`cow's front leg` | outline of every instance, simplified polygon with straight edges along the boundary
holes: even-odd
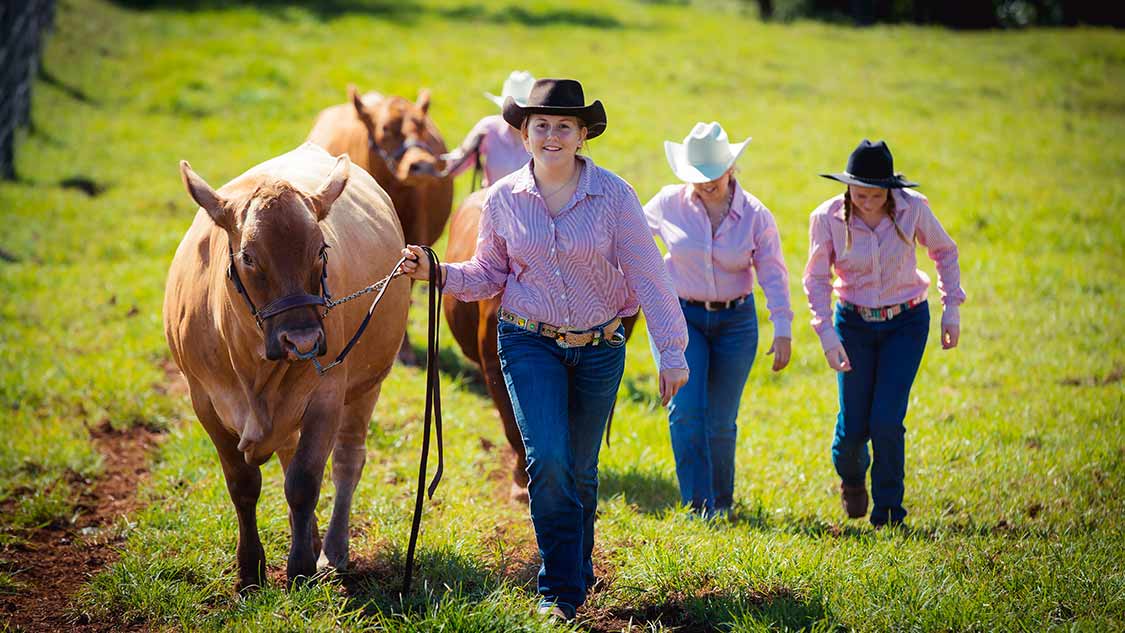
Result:
[[[349,521],[354,491],[361,477],[366,458],[366,448],[365,443],[372,412],[379,396],[381,385],[377,385],[366,394],[345,405],[333,455],[333,478],[335,486],[335,500],[332,514],[324,539],[323,556],[319,563],[342,571],[347,569],[349,554]]]
[[[239,577],[236,588],[240,593],[266,586],[266,563],[264,551],[258,532],[256,517],[256,507],[261,491],[261,475],[259,467],[247,464],[242,453],[237,450],[239,438],[225,430],[209,399],[200,395],[204,390],[192,384],[192,402],[201,423],[210,436],[219,456],[228,491],[236,512],[238,524],[238,541],[236,553]]]
[[[296,451],[285,473],[285,494],[290,509],[292,538],[287,567],[288,582],[290,586],[301,578],[311,578],[316,570],[317,553],[315,547],[316,528],[315,513],[327,458],[333,447],[339,423],[339,404],[313,401],[306,410],[301,422],[301,434]]]

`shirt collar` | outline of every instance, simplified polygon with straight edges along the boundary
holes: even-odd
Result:
[[[749,203],[744,191],[739,184],[736,178],[731,183],[732,191],[732,199],[730,213],[736,220],[742,218]],[[702,201],[695,195],[692,184],[687,183],[683,185],[683,196],[688,203],[704,208]]]
[[[585,195],[604,195],[604,188],[599,171],[592,159],[580,154],[576,156],[584,165],[576,193],[576,199],[580,199]],[[527,162],[515,175],[512,189],[513,193],[525,192],[540,195],[533,174],[533,159]]]

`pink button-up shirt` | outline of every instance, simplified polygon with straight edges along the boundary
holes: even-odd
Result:
[[[649,330],[660,354],[660,368],[686,368],[687,327],[666,269],[645,222],[641,205],[633,188],[610,171],[597,167],[589,157],[579,156],[584,165],[574,196],[556,215],[552,216],[536,185],[530,163],[490,187],[482,206],[476,254],[469,261],[445,265],[445,291],[464,301],[478,301],[503,292],[501,303],[506,310],[534,320],[570,329],[588,329],[621,316],[633,315],[643,305]]]
[[[944,308],[942,324],[959,324],[959,306],[966,298],[961,286],[957,246],[935,217],[924,195],[909,189],[891,190],[896,204],[896,222],[911,243],[906,243],[900,238],[889,218],[885,218],[874,230],[853,214],[851,222],[852,247],[845,252],[844,202],[842,194],[821,204],[810,216],[810,244],[808,261],[803,276],[803,284],[813,316],[811,323],[820,338],[823,349],[827,351],[842,345],[832,325],[831,296],[833,288],[841,299],[860,306],[874,308],[900,304],[925,295],[930,285],[929,276],[917,269],[915,241],[926,248],[929,256],[935,262],[938,275],[938,286]]]
[[[730,211],[722,220],[713,235],[707,210],[688,184],[665,186],[644,208],[650,229],[667,245],[668,253],[664,258],[678,295],[683,298],[700,301],[728,301],[752,293],[755,269],[765,296],[776,336],[791,338],[791,324],[794,316],[790,306],[788,274],[781,251],[778,229],[772,214],[757,198],[742,189],[735,180]]]
[[[531,159],[524,146],[519,131],[512,127],[499,115],[490,115],[480,120],[466,136],[460,148],[465,154],[470,152],[477,137],[481,137],[479,148],[471,159],[465,161],[451,172],[451,176],[457,176],[472,167],[483,157],[484,161],[484,172],[482,178],[482,186],[486,188],[491,184],[522,167]]]

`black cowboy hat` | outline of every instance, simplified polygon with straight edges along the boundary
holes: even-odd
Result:
[[[586,105],[581,84],[577,80],[565,79],[539,79],[535,83],[525,105],[520,105],[511,97],[506,98],[503,105],[503,117],[512,127],[520,129],[526,117],[531,114],[542,114],[577,117],[581,119],[588,131],[587,138],[593,138],[603,133],[606,127],[606,113],[600,100],[595,100],[592,104]]]
[[[839,181],[845,184],[889,189],[915,187],[919,184],[908,180],[903,175],[894,172],[892,155],[884,140],[874,143],[864,138],[850,155],[845,172],[830,174],[819,174],[823,177]]]

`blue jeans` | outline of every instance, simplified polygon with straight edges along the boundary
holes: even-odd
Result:
[[[687,323],[689,338],[686,354],[690,374],[688,382],[674,396],[669,406],[670,433],[682,503],[703,514],[729,510],[733,501],[737,428],[736,419],[742,393],[756,355],[758,340],[758,327],[754,300],[751,294],[742,305],[724,310],[708,312],[704,307],[680,302]]]
[[[838,415],[832,450],[833,463],[843,482],[849,485],[865,485],[867,468],[871,466],[872,523],[876,525],[902,521],[907,514],[902,505],[904,490],[904,424],[911,387],[920,365],[928,335],[930,316],[927,301],[887,321],[866,323],[856,312],[836,306],[834,324],[852,366],[851,371],[838,373],[840,411]],[[869,458],[867,443],[870,439],[875,462]]]
[[[557,604],[571,617],[584,600],[595,580],[592,561],[598,482],[598,458],[601,439],[621,381],[625,359],[624,339],[619,343],[603,341],[597,345],[562,349],[551,339],[502,321],[498,326],[498,349],[501,368],[526,450],[531,515],[542,563],[537,581],[542,605]]]

